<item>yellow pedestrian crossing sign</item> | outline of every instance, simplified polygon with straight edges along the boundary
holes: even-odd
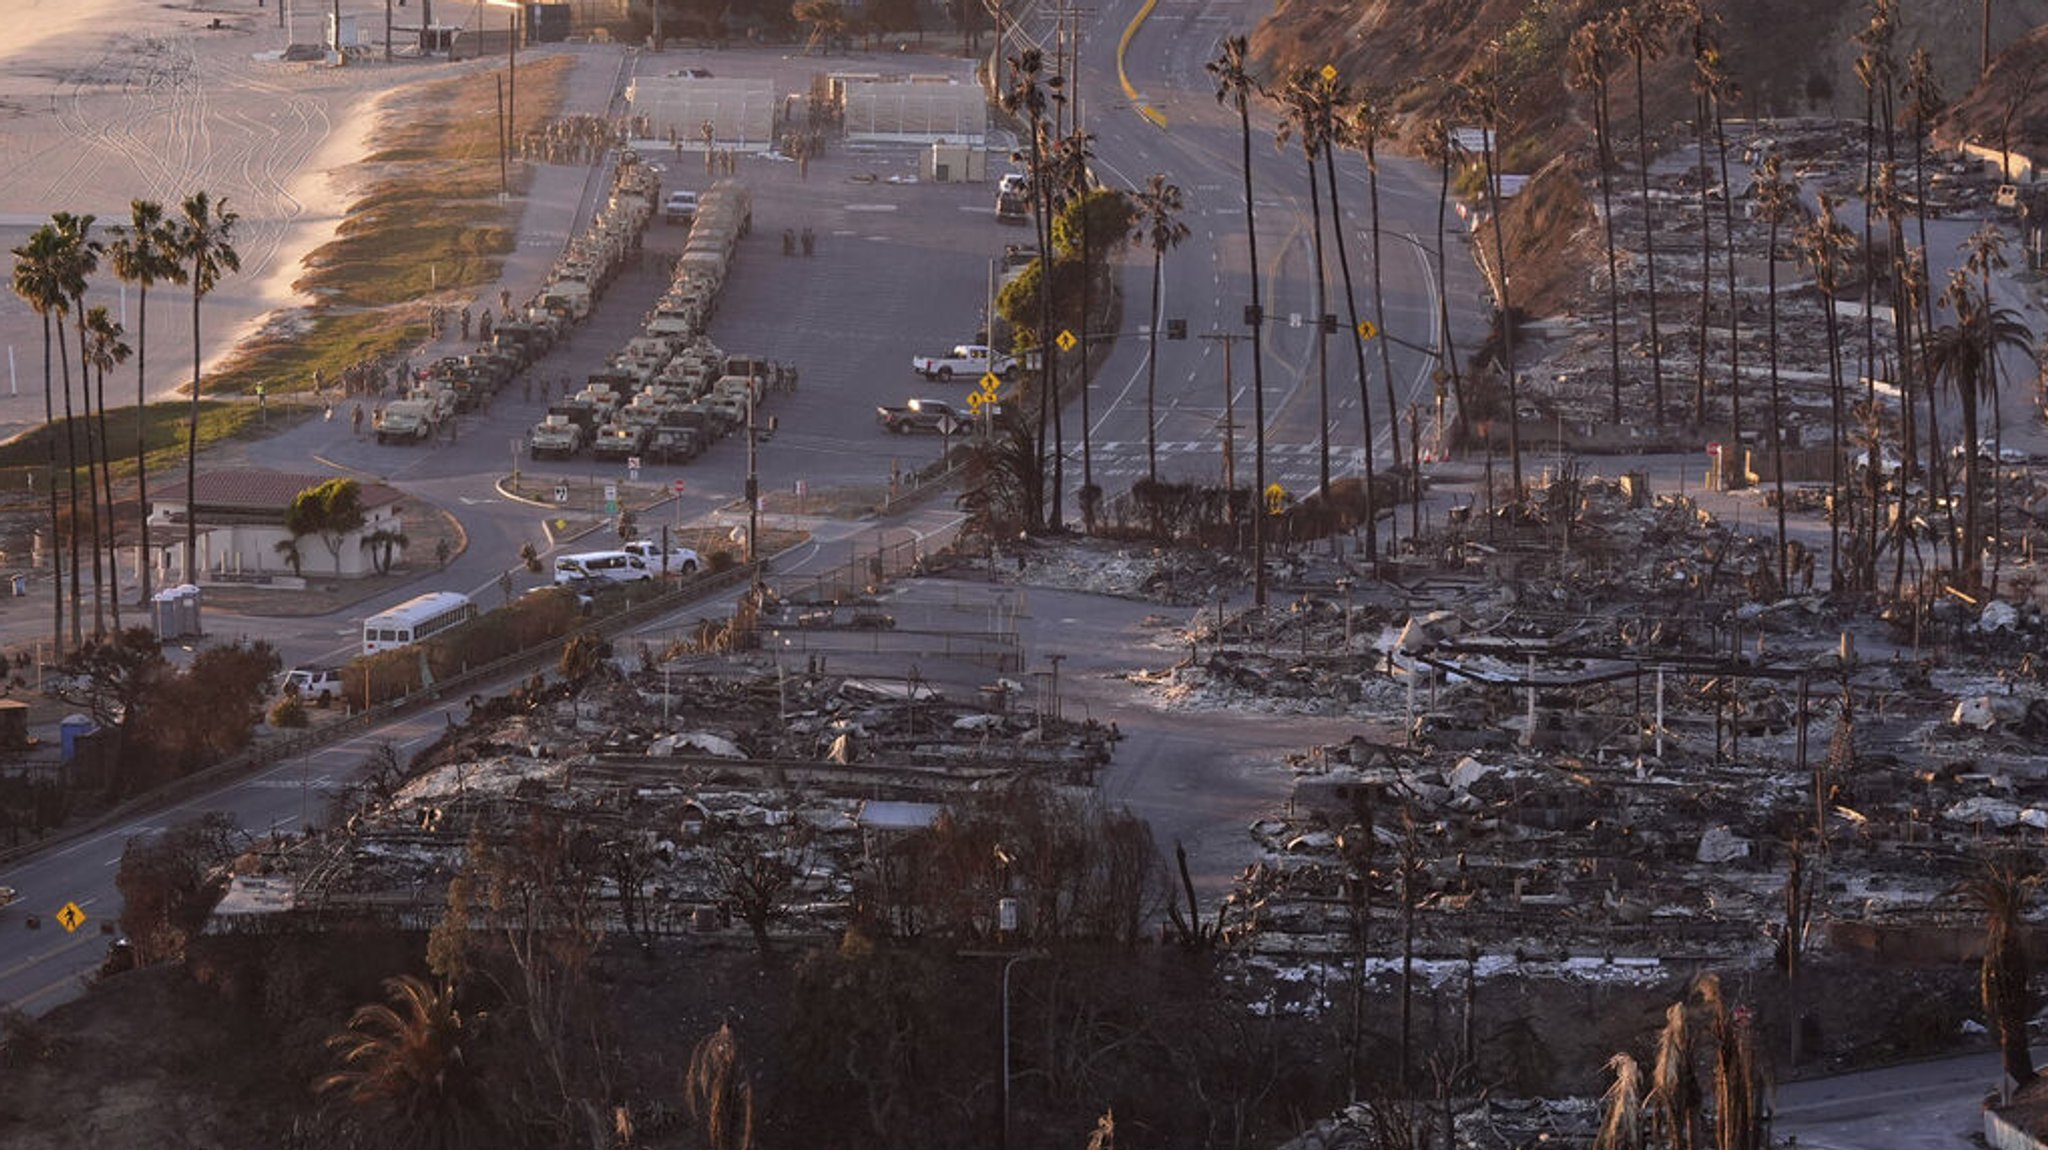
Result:
[[[1286,489],[1280,484],[1276,482],[1269,485],[1266,489],[1264,494],[1268,512],[1273,515],[1280,515],[1285,511],[1288,495]]]
[[[992,406],[999,401],[1001,380],[991,372],[981,378],[979,389],[969,395],[967,402],[971,412],[978,416],[982,414],[984,407]]]
[[[1332,64],[1325,64],[1320,73],[1322,79],[1326,82],[1334,82],[1338,76],[1338,72]]]
[[[68,933],[75,933],[88,917],[75,902],[67,902],[67,904],[57,912],[56,919]]]
[[[1078,340],[1071,330],[1062,330],[1055,340],[1056,346],[1063,352],[1072,350],[1077,345]]]
[[[1362,340],[1371,341],[1379,334],[1379,329],[1371,320],[1360,320],[1357,326],[1357,333]]]

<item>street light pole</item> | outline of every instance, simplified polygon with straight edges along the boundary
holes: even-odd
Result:
[[[750,374],[748,382],[747,428],[748,466],[745,492],[748,508],[748,528],[745,547],[745,561],[751,565],[756,559],[759,522],[758,445],[755,416],[756,390],[754,377]]]

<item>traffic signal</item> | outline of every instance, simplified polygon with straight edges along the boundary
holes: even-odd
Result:
[[[1333,334],[1337,332],[1338,328],[1337,316],[1332,313],[1324,313],[1321,317],[1321,329],[1324,334]]]
[[[1166,320],[1166,339],[1171,340],[1185,340],[1187,336],[1187,327],[1186,320],[1181,318],[1171,318]]]
[[[1258,305],[1247,305],[1244,309],[1244,324],[1251,327],[1258,327],[1263,321],[1263,308]]]

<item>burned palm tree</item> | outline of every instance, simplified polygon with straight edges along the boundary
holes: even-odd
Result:
[[[1646,67],[1666,53],[1669,12],[1662,0],[1640,0],[1616,13],[1613,30],[1623,50],[1632,58],[1636,82],[1637,144],[1643,217],[1644,264],[1647,277],[1647,313],[1655,422],[1660,426],[1665,416],[1653,212],[1649,183],[1649,131],[1646,106]]]
[[[1608,1060],[1607,1068],[1614,1078],[1602,1099],[1602,1122],[1593,1144],[1594,1150],[1642,1150],[1644,1143],[1642,1125],[1641,1071],[1635,1059],[1627,1053],[1617,1053]]]
[[[1420,147],[1425,158],[1439,166],[1439,193],[1434,254],[1436,283],[1445,284],[1445,251],[1451,166],[1461,152],[1457,139],[1444,118],[1436,117],[1424,126]],[[1447,437],[1443,408],[1444,385],[1447,380],[1462,417],[1465,401],[1462,377],[1458,367],[1454,342],[1451,333],[1447,292],[1440,289],[1437,293],[1439,341],[1436,351],[1439,365],[1435,372],[1438,413],[1438,432],[1441,442]]]
[[[1254,570],[1254,604],[1263,610],[1267,602],[1267,582],[1265,569],[1266,515],[1256,506],[1264,497],[1266,485],[1266,427],[1263,388],[1262,312],[1255,214],[1251,172],[1250,97],[1259,88],[1248,69],[1248,44],[1244,36],[1228,37],[1218,57],[1204,65],[1216,83],[1216,100],[1233,106],[1240,120],[1242,177],[1249,257],[1250,302],[1244,315],[1251,331],[1255,432],[1255,513],[1253,518]]]
[[[1962,886],[1964,895],[1985,913],[1986,935],[1980,971],[1981,1001],[1996,1030],[2001,1047],[2004,1072],[2014,1083],[2024,1086],[2035,1078],[2035,1069],[2031,1056],[2028,1027],[2036,1005],[2030,984],[2031,966],[2023,934],[2023,920],[2039,877],[2022,873],[2009,864],[1992,864]]]
[[[1147,179],[1145,188],[1136,194],[1137,229],[1132,238],[1147,243],[1153,254],[1152,287],[1147,357],[1147,474],[1150,481],[1157,483],[1156,357],[1159,325],[1163,322],[1160,313],[1163,261],[1166,251],[1177,246],[1191,234],[1188,225],[1180,218],[1185,206],[1181,189],[1162,174],[1154,174]]]
[[[1685,1005],[1673,1002],[1667,1009],[1665,1024],[1659,1032],[1648,1101],[1657,1114],[1663,1127],[1665,1143],[1673,1150],[1695,1150],[1702,1100],[1694,1063],[1695,1049]]]
[[[1960,577],[1966,588],[1974,590],[1981,586],[1985,540],[1980,526],[1981,478],[1985,470],[1980,457],[1980,404],[1987,399],[1996,407],[1996,359],[2006,349],[2027,351],[2030,332],[2017,312],[1999,307],[1972,282],[1970,268],[1955,268],[1940,302],[1955,314],[1954,322],[1933,332],[1926,343],[1924,371],[1932,386],[1945,384],[1958,398],[1962,419],[1964,498]]]
[[[1277,130],[1276,145],[1284,148],[1290,141],[1298,139],[1307,172],[1312,222],[1312,244],[1317,333],[1315,341],[1319,400],[1319,489],[1328,493],[1331,481],[1331,452],[1327,331],[1320,318],[1327,310],[1327,283],[1322,202],[1319,186],[1318,158],[1333,145],[1336,115],[1334,73],[1319,75],[1316,69],[1303,67],[1290,76],[1278,95],[1282,111]],[[1341,218],[1333,201],[1331,209],[1342,233]],[[1371,444],[1369,434],[1366,448],[1370,452]]]
[[[1618,424],[1622,419],[1621,383],[1622,379],[1618,257],[1614,225],[1612,186],[1613,161],[1609,114],[1610,105],[1609,42],[1613,31],[1606,20],[1594,20],[1580,26],[1570,40],[1567,80],[1574,89],[1593,95],[1593,122],[1602,207],[1603,236],[1606,255],[1609,320],[1611,419]]]
[[[1369,231],[1372,238],[1372,264],[1374,323],[1383,333],[1386,327],[1381,250],[1382,235],[1379,196],[1378,142],[1390,127],[1391,119],[1385,94],[1368,86],[1349,105],[1349,113],[1338,121],[1338,140],[1361,151],[1366,158],[1369,208]],[[1397,463],[1404,458],[1400,435],[1398,405],[1393,379],[1390,340],[1380,339],[1379,345],[1391,451]],[[1334,188],[1331,194],[1332,220],[1341,220],[1341,213]],[[1336,227],[1340,246],[1344,238],[1344,228]]]
[[[1709,139],[1720,122],[1718,109],[1733,83],[1727,72],[1713,26],[1719,21],[1694,2],[1686,6],[1686,16],[1692,21],[1693,89],[1695,97],[1695,127],[1700,186],[1701,256],[1694,415],[1695,424],[1704,426],[1707,421],[1708,366],[1710,337],[1712,262],[1711,192],[1714,186],[1708,154]],[[1724,234],[1724,240],[1733,251],[1732,231]],[[1729,191],[1723,186],[1722,200],[1726,203]],[[1732,285],[1728,306],[1734,308]]]
[[[1503,370],[1507,380],[1510,462],[1514,498],[1518,501],[1526,496],[1521,458],[1519,380],[1514,351],[1514,320],[1501,211],[1500,177],[1497,160],[1498,135],[1505,111],[1497,60],[1498,44],[1492,52],[1496,59],[1467,73],[1458,83],[1457,98],[1462,111],[1481,122],[1481,150],[1493,251],[1493,273],[1499,305],[1499,329]]]
[[[1772,457],[1777,501],[1777,553],[1774,565],[1781,591],[1789,586],[1785,468],[1783,445],[1784,416],[1780,372],[1778,312],[1777,244],[1782,227],[1799,207],[1797,186],[1783,177],[1780,156],[1774,152],[1768,154],[1754,176],[1758,211],[1767,223],[1767,308]]]
[[[1050,224],[1055,187],[1049,163],[1050,144],[1046,124],[1048,112],[1064,84],[1060,75],[1045,76],[1045,60],[1040,49],[1028,48],[1010,60],[1011,87],[1002,96],[1002,105],[1008,112],[1025,115],[1030,144],[1025,160],[1034,206],[1034,219],[1040,266],[1039,326],[1033,334],[1040,356],[1041,370],[1037,403],[1037,428],[1033,449],[1040,470],[1044,471],[1048,416],[1055,430],[1054,474],[1049,521],[1042,504],[1033,509],[1033,526],[1059,528],[1063,481],[1063,439],[1055,381],[1055,357],[1051,354],[1048,327],[1052,317]]]
[[[1838,513],[1830,516],[1829,589],[1831,593],[1841,587],[1840,561],[1841,510],[1849,504],[1842,469],[1845,440],[1845,395],[1839,326],[1835,306],[1843,263],[1851,249],[1853,236],[1835,217],[1833,199],[1825,192],[1819,194],[1819,214],[1799,231],[1798,238],[1803,257],[1814,277],[1823,308],[1829,369],[1831,420],[1831,453],[1830,474],[1831,496]]]

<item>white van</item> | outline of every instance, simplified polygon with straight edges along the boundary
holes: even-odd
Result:
[[[554,579],[557,584],[572,583],[579,579],[601,579],[622,584],[654,579],[654,573],[640,556],[621,551],[603,551],[561,556],[556,558],[554,566]]]

